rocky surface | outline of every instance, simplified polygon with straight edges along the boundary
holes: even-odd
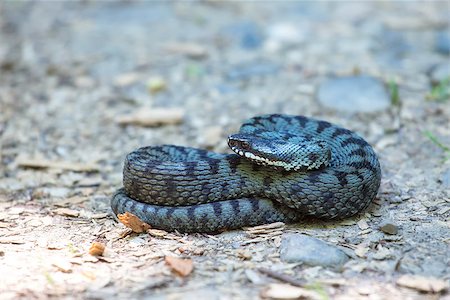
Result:
[[[447,55],[449,55],[450,53],[450,34],[447,30],[443,30],[443,31],[438,32],[436,38],[436,50],[441,53]]]
[[[384,84],[375,78],[367,76],[350,76],[348,77],[335,78],[324,81],[320,85],[317,94],[318,101],[326,107],[341,111],[354,113],[359,112],[367,113],[371,112],[375,112],[386,109],[390,106],[390,97]]]
[[[281,2],[251,3],[204,1],[198,3],[170,2],[24,2],[2,1],[0,7],[0,299],[66,298],[247,299],[263,298],[358,299],[435,299],[448,297],[450,196],[449,191],[450,148],[448,82],[436,66],[446,66],[449,56],[441,44],[449,33],[448,6],[446,2],[347,2]],[[328,222],[309,220],[293,225],[274,224],[213,235],[167,233],[152,229],[145,233],[131,233],[110,214],[109,203],[110,196],[122,183],[121,170],[125,154],[138,147],[165,143],[227,151],[226,137],[237,130],[245,119],[263,113],[301,114],[327,120],[356,131],[372,144],[379,156],[383,175],[379,193],[373,204],[362,214],[351,219]],[[344,251],[350,259],[339,268],[284,262],[279,255],[283,234],[304,234]],[[355,102],[339,103],[338,93],[355,89],[356,84],[331,89],[329,106],[318,101],[316,91],[330,79],[376,78],[369,87],[384,85],[386,89],[371,101],[359,100],[365,89],[353,95]],[[93,244],[100,243],[106,247],[101,256],[90,255]]]

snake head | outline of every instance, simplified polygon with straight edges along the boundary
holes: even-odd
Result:
[[[318,169],[327,166],[331,158],[331,152],[329,147],[325,142],[321,140],[302,137],[291,137],[287,139],[280,138],[280,134],[274,135],[277,137],[271,138],[262,137],[249,134],[239,133],[228,136],[228,144],[232,151],[248,160],[260,165],[270,166],[276,168],[281,168],[290,171],[309,170]]]

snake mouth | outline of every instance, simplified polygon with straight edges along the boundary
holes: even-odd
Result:
[[[287,171],[304,171],[318,169],[328,164],[330,152],[325,143],[320,140],[308,139],[300,137],[294,140],[291,135],[285,139],[280,133],[277,138],[265,137],[261,137],[257,135],[252,135],[244,133],[231,134],[228,139],[228,144],[231,150],[243,158],[256,164],[271,167],[278,169],[283,169]]]
[[[261,156],[259,156],[249,151],[244,151],[240,148],[236,146],[230,146],[231,150],[240,156],[246,158],[250,161],[256,164],[264,166],[272,167],[276,169],[283,169],[287,171],[288,171],[292,170],[297,171],[304,168],[299,168],[291,166],[289,164],[282,161],[272,160],[269,159]]]
[[[266,158],[256,155],[249,151],[244,151],[239,147],[235,146],[231,146],[232,151],[241,156],[255,161],[256,162],[264,162],[268,164],[270,164],[272,161]]]
[[[238,155],[256,164],[264,166],[272,167],[277,169],[292,170],[298,170],[295,166],[290,165],[289,163],[279,159],[271,153],[270,147],[268,147],[267,142],[262,139],[248,138],[248,136],[244,134],[234,134],[229,137],[228,142],[230,149]],[[255,148],[260,148],[266,151],[262,152]]]

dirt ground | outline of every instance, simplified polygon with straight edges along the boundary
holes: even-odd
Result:
[[[450,102],[448,98],[449,55],[442,48],[448,47],[450,7],[448,1],[417,3],[412,1],[384,2],[276,2],[252,3],[205,1],[194,3],[172,2],[4,2],[0,6],[0,299],[72,298],[77,299],[256,299],[260,298],[355,299],[449,299],[450,264]],[[288,226],[278,224],[257,230],[250,228],[213,235],[169,233],[155,230],[140,234],[132,233],[112,216],[109,206],[110,195],[121,186],[123,157],[135,148],[162,143],[190,146],[226,152],[226,136],[236,131],[245,119],[262,113],[284,113],[312,116],[338,124],[357,132],[373,145],[379,156],[383,176],[378,197],[367,211],[352,219],[335,222],[310,221]],[[316,89],[328,78],[356,74],[370,75],[385,83],[390,96],[390,105],[385,109],[361,113],[324,107],[317,101]],[[322,240],[344,251],[351,259],[340,268],[281,262],[279,253],[280,243],[285,233],[302,233]],[[184,258],[194,269],[181,275],[167,257]],[[89,255],[89,249],[95,241],[106,246],[103,256]]]

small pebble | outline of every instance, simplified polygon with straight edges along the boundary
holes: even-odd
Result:
[[[97,242],[93,242],[90,247],[89,251],[89,255],[90,254],[94,256],[99,256],[103,255],[105,249],[105,245],[101,243]]]
[[[164,79],[157,77],[153,78],[150,78],[147,83],[148,89],[152,94],[155,94],[166,89],[166,83]]]
[[[246,21],[236,23],[225,29],[225,34],[238,42],[242,48],[249,50],[253,50],[259,48],[262,44],[265,38],[263,32],[256,23]]]
[[[436,40],[435,45],[436,51],[440,53],[445,55],[449,55],[450,53],[450,33],[448,30],[445,30],[438,32],[436,36]]]
[[[396,235],[398,232],[398,228],[395,224],[389,223],[384,223],[380,228],[381,231],[388,234],[392,235]]]
[[[450,168],[448,169],[444,172],[443,173],[441,179],[443,186],[448,187],[446,188],[450,188]]]

